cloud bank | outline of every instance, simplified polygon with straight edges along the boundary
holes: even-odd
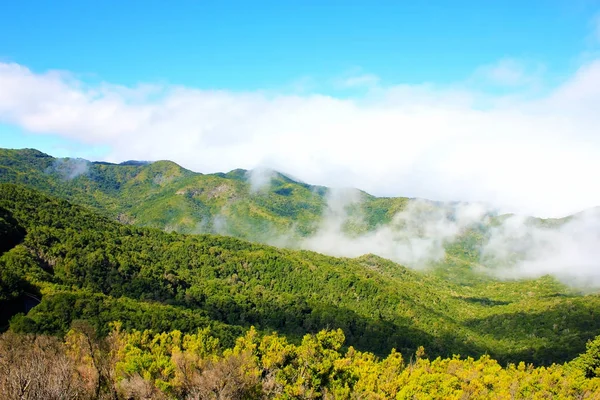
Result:
[[[501,278],[529,278],[550,274],[566,283],[577,286],[600,287],[600,208],[595,208],[576,215],[557,226],[540,226],[517,216],[513,216],[491,230],[489,238],[482,250],[482,261],[487,265],[496,265],[489,272]]]
[[[316,233],[308,238],[299,241],[298,247],[336,256],[355,257],[371,253],[413,268],[425,268],[434,262],[443,260],[445,256],[445,245],[455,241],[467,229],[483,221],[487,221],[486,208],[479,204],[462,204],[438,206],[429,201],[415,200],[408,203],[407,207],[395,215],[391,223],[379,227],[372,231],[356,235],[348,234],[344,227],[348,222],[357,227],[364,223],[361,215],[349,212],[348,206],[360,203],[360,198],[357,191],[333,190],[328,194],[328,205],[320,225]]]
[[[208,91],[187,87],[163,85],[120,86],[108,83],[89,84],[72,74],[54,71],[38,73],[15,63],[0,63],[0,122],[16,125],[31,133],[54,134],[86,144],[110,146],[107,161],[171,159],[194,171],[211,172],[262,166],[288,173],[310,183],[338,187],[357,187],[377,195],[418,197],[439,200],[483,201],[514,211],[541,216],[562,216],[600,204],[600,186],[596,184],[600,163],[600,111],[600,60],[592,60],[583,65],[561,84],[551,89],[539,90],[531,85],[530,68],[521,66],[513,60],[476,71],[477,85],[467,82],[444,86],[429,85],[383,85],[375,76],[363,75],[345,81],[351,86],[366,85],[361,95],[349,98],[318,94],[279,94],[271,92]],[[486,92],[481,84],[487,80],[494,85],[506,84],[511,90]]]
[[[320,224],[315,234],[307,238],[277,235],[273,243],[280,246],[307,249],[335,256],[356,257],[371,253],[390,259],[411,268],[426,269],[435,265],[443,265],[447,261],[446,256],[457,257],[470,264],[474,271],[503,279],[535,278],[550,274],[568,285],[593,289],[600,287],[600,208],[590,209],[565,219],[557,220],[542,220],[516,215],[499,215],[497,211],[483,204],[452,203],[437,203],[421,200],[411,200],[405,208],[394,216],[391,222],[366,233],[356,234],[349,233],[345,228],[348,223],[359,227],[364,223],[363,216],[354,212],[362,200],[359,192],[355,190],[333,190],[328,193],[328,202]],[[465,250],[472,254],[466,257],[461,252]]]
[[[75,178],[81,175],[87,174],[89,171],[90,162],[84,159],[76,158],[59,158],[54,161],[54,163],[46,169],[45,173],[55,173],[59,175],[63,180],[70,180]]]

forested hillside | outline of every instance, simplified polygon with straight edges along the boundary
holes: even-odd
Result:
[[[254,177],[250,171],[236,170],[226,173],[205,175],[187,170],[170,161],[147,162],[129,162],[114,164],[76,159],[58,159],[33,149],[13,150],[0,148],[0,182],[23,184],[53,195],[65,198],[76,203],[89,205],[104,215],[125,223],[154,227],[185,233],[202,233],[217,232],[261,242],[278,234],[293,232],[298,235],[307,235],[316,229],[325,207],[327,188],[305,184],[273,171],[257,171]],[[367,228],[389,221],[406,203],[406,198],[377,198],[361,192],[359,197],[365,201],[360,210],[366,217]]]
[[[368,398],[385,398],[490,396],[510,392],[516,396],[589,397],[598,390],[595,347],[567,367],[554,364],[573,360],[600,331],[600,295],[583,294],[551,277],[498,281],[480,269],[516,263],[522,255],[513,252],[509,258],[486,259],[482,248],[509,216],[491,215],[461,223],[461,208],[431,202],[417,203],[405,198],[377,198],[360,191],[345,192],[337,199],[327,188],[305,185],[275,172],[267,172],[260,187],[248,170],[209,175],[196,174],[168,161],[113,164],[54,158],[34,150],[0,150],[0,183],[0,202],[0,329],[13,331],[0,338],[0,346],[16,346],[14,341],[25,340],[33,348],[21,351],[38,360],[55,356],[80,376],[73,387],[85,382],[79,397],[190,398],[220,394],[226,398],[351,398],[359,393]],[[355,258],[328,256],[310,251],[280,248],[259,244],[279,237],[313,240],[312,247],[320,248],[332,224],[348,239],[393,233],[387,239],[410,238],[409,245],[436,244],[425,251],[442,251],[442,256],[428,258],[427,268],[421,272],[369,253]],[[571,218],[559,220],[530,219],[528,223],[552,231],[570,222]],[[17,363],[23,371],[37,372],[26,357]],[[69,389],[46,381],[39,386],[61,392]],[[360,245],[360,241],[340,242],[339,246]],[[91,364],[78,359],[86,351]],[[11,383],[9,373],[0,389]],[[475,359],[456,359],[454,353]],[[202,233],[215,231],[229,236]]]
[[[2,243],[7,243],[1,258],[3,310],[24,311],[31,307],[31,297],[42,299],[27,315],[17,315],[11,319],[10,328],[19,332],[64,334],[74,320],[87,319],[100,335],[107,334],[110,321],[121,320],[126,329],[180,330],[191,333],[199,327],[210,326],[225,345],[232,345],[234,337],[252,325],[263,332],[277,331],[295,341],[306,333],[328,328],[341,328],[346,336],[346,344],[384,356],[394,347],[408,357],[422,344],[432,356],[489,354],[503,363],[523,361],[544,364],[566,361],[583,351],[586,341],[600,333],[599,297],[595,295],[582,296],[572,292],[551,278],[504,282],[488,281],[468,286],[457,285],[430,275],[416,272],[375,256],[365,256],[354,259],[328,257],[314,252],[285,250],[222,236],[180,234],[120,224],[83,208],[20,186],[5,184],[0,187],[0,199]]]
[[[33,149],[16,150],[0,149],[0,182],[21,184],[90,208],[111,220],[130,225],[158,228],[167,232],[190,233],[214,233],[237,237],[259,243],[274,244],[281,247],[308,249],[331,255],[352,257],[374,253],[412,267],[429,269],[442,278],[460,284],[489,281],[489,272],[498,267],[504,268],[525,257],[530,234],[527,226],[559,227],[571,219],[545,220],[529,218],[515,238],[502,238],[511,246],[498,257],[486,257],[485,246],[490,244],[492,232],[510,217],[463,204],[440,203],[406,198],[379,198],[357,190],[334,190],[302,183],[273,171],[253,171],[235,170],[228,173],[205,175],[189,171],[170,161],[146,162],[131,161],[119,164],[55,158]],[[539,242],[530,246],[537,253]]]

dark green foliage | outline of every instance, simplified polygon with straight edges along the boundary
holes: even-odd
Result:
[[[33,283],[43,281],[41,280],[52,281],[52,277],[40,268],[39,261],[24,246],[18,246],[3,254],[0,258],[0,331],[6,329],[9,318],[15,314],[21,312],[27,312],[34,306],[39,303],[39,292],[37,287]]]
[[[586,344],[586,351],[573,361],[573,365],[577,368],[581,369],[585,374],[586,378],[591,378],[600,377],[600,335],[591,340]]]
[[[96,331],[103,336],[109,332],[109,324],[114,321],[121,321],[124,329],[151,329],[157,332],[173,330],[179,330],[185,332],[193,332],[199,327],[210,327],[212,332],[228,345],[232,345],[236,337],[244,331],[241,327],[224,324],[210,319],[200,310],[194,310],[151,302],[143,302],[125,297],[117,298],[84,290],[64,291],[55,289],[49,294],[45,295],[41,303],[25,316],[21,314],[12,318],[10,325],[12,330],[22,333],[55,333],[64,334],[70,329],[72,322],[76,320],[85,320],[90,322]]]
[[[86,319],[101,333],[105,333],[109,322],[121,319],[127,328],[191,331],[210,324],[224,338],[230,338],[252,324],[264,331],[277,330],[293,339],[326,328],[344,329],[348,345],[382,354],[395,347],[407,355],[413,353],[419,345],[425,345],[430,356],[459,354],[470,355],[491,354],[502,362],[523,360],[540,363],[564,361],[583,350],[585,341],[600,333],[600,319],[596,317],[600,302],[597,296],[581,296],[571,293],[551,278],[514,282],[475,282],[468,286],[459,286],[433,276],[413,271],[373,255],[351,259],[330,257],[307,251],[284,250],[227,237],[207,235],[190,236],[119,224],[86,209],[19,186],[0,184],[0,207],[12,215],[11,223],[27,232],[24,241],[1,256],[2,271],[8,271],[2,291],[4,298],[19,296],[28,291],[21,284],[38,287],[43,301],[28,314],[14,317],[11,326],[17,331],[43,333],[64,333],[74,319]]]
[[[22,227],[18,225],[17,221],[13,218],[11,213],[7,210],[0,208],[0,255],[12,248],[22,241],[25,235],[25,231]]]

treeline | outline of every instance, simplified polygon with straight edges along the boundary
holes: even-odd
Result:
[[[234,347],[224,349],[208,328],[184,335],[179,331],[156,334],[150,331],[123,331],[119,323],[112,324],[113,328],[107,338],[98,338],[94,330],[85,323],[76,321],[63,340],[53,337],[6,333],[0,337],[0,397],[5,400],[104,399],[418,399],[589,399],[600,396],[600,338],[588,344],[587,352],[568,364],[537,368],[521,363],[503,367],[487,355],[477,359],[460,357],[428,359],[422,346],[409,360],[394,350],[384,358],[350,348],[343,350],[344,335],[341,330],[321,331],[313,335],[306,335],[298,345],[290,343],[283,337],[276,334],[261,336],[252,328],[243,336],[236,339]]]

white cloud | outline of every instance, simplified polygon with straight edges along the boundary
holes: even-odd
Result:
[[[346,78],[340,81],[339,82],[340,86],[348,88],[367,87],[367,88],[376,86],[379,83],[380,79],[379,77],[373,74],[361,74],[363,75],[351,76]]]
[[[482,261],[487,265],[497,265],[488,271],[500,277],[520,278],[525,277],[537,277],[547,274],[552,275],[567,283],[582,286],[596,287],[600,286],[600,272],[598,268],[600,260],[600,209],[591,209],[577,215],[573,218],[559,227],[542,227],[533,225],[523,218],[519,217],[511,217],[498,227],[492,229],[490,233],[490,239],[482,249]],[[512,266],[507,266],[507,261],[513,258],[515,262]]]
[[[255,193],[263,190],[268,189],[272,179],[276,176],[276,172],[268,168],[262,167],[258,167],[251,170],[246,173],[250,183],[250,189],[251,193]]]
[[[75,178],[81,175],[88,174],[90,162],[87,160],[76,158],[75,159],[71,158],[63,159],[65,158],[60,158],[55,160],[55,161],[51,166],[47,168],[45,172],[50,173],[55,173],[62,177],[62,179],[66,180],[70,180]]]
[[[17,125],[31,132],[43,134],[52,133],[93,145],[109,145],[112,149],[109,159],[115,161],[134,159],[171,159],[193,170],[207,172],[264,166],[283,171],[315,184],[358,187],[378,195],[400,195],[445,200],[482,201],[539,216],[563,215],[600,204],[600,186],[596,184],[600,163],[600,112],[600,60],[582,66],[573,76],[541,98],[489,95],[458,84],[451,87],[420,85],[377,86],[359,98],[345,99],[316,94],[282,95],[254,92],[207,91],[184,87],[151,85],[129,88],[108,84],[90,86],[65,73],[35,73],[20,64],[0,64],[0,121]]]
[[[431,202],[416,200],[409,202],[405,209],[395,215],[389,224],[379,226],[375,230],[359,235],[347,234],[344,230],[345,222],[352,221],[356,227],[364,223],[362,215],[350,215],[348,207],[361,201],[360,192],[349,190],[332,190],[328,196],[327,208],[316,233],[310,237],[283,244],[292,247],[298,247],[336,256],[356,257],[370,253],[384,257],[414,268],[424,268],[432,262],[443,260],[445,253],[444,246],[454,241],[467,228],[486,220],[487,208],[480,204],[457,204],[451,207],[434,206]]]
[[[502,87],[507,87],[532,86],[541,84],[541,77],[544,71],[544,66],[538,63],[524,61],[511,58],[504,58],[493,64],[483,66],[477,69],[471,79],[473,83],[478,82],[484,85],[494,85]]]

